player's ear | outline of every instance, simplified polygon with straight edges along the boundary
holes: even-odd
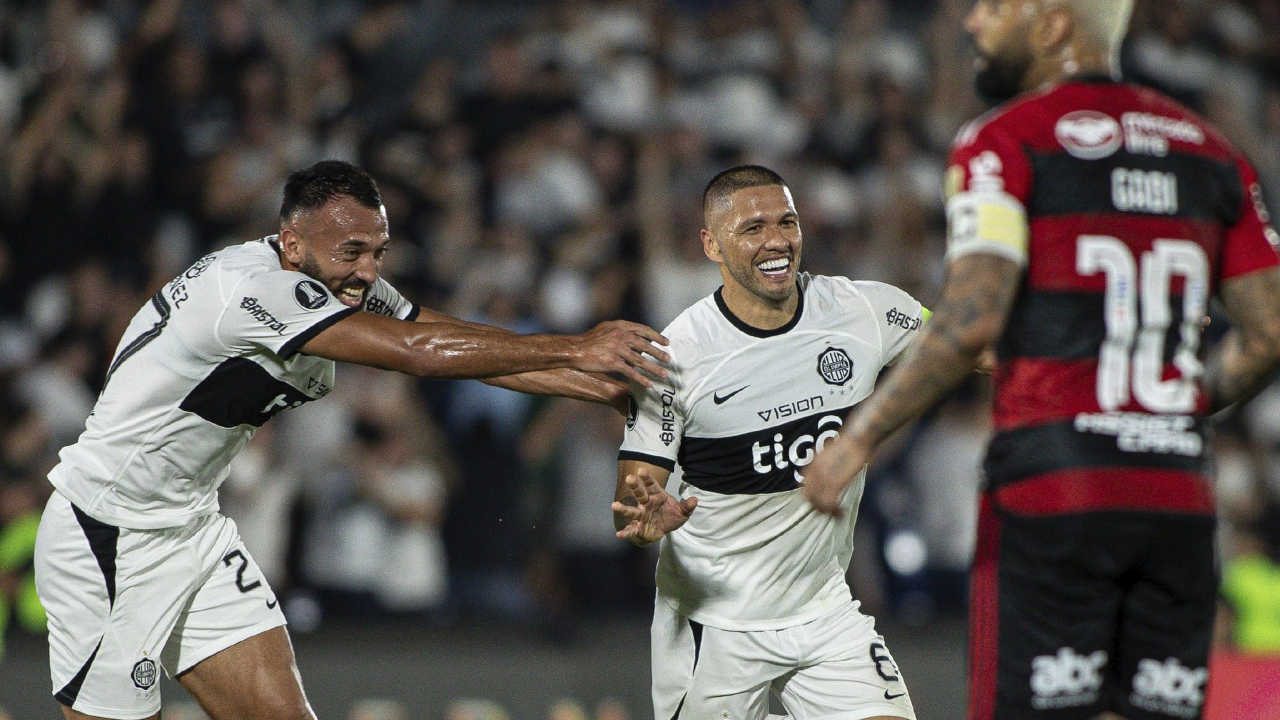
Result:
[[[720,250],[718,242],[713,234],[706,228],[701,228],[699,234],[705,256],[711,260],[718,263],[723,261],[723,257]]]
[[[1032,45],[1043,53],[1053,52],[1061,49],[1072,40],[1076,28],[1075,21],[1069,10],[1063,7],[1054,7],[1046,10],[1041,16],[1038,23],[1033,24],[1030,38]]]
[[[302,262],[304,254],[301,245],[301,236],[289,225],[282,225],[278,235],[278,243],[282,254],[285,260],[294,266],[299,266]]]

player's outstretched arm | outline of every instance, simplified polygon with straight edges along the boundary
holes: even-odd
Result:
[[[629,387],[627,383],[601,373],[589,373],[569,368],[553,369],[481,378],[482,382],[498,387],[531,394],[559,396],[609,405],[625,415],[628,408]],[[451,323],[467,327],[503,332],[512,332],[506,329],[467,321],[419,306],[416,321],[425,323],[438,322]]]
[[[647,388],[652,378],[666,377],[661,364],[669,361],[669,355],[659,347],[668,343],[663,336],[645,325],[623,321],[605,322],[580,335],[520,335],[489,327],[453,321],[408,322],[361,311],[348,316],[319,332],[302,347],[302,352],[335,360],[400,371],[423,377],[444,378],[484,378],[569,367],[583,372],[616,373]]]
[[[697,506],[697,497],[678,500],[665,491],[665,485],[670,473],[661,467],[634,460],[623,460],[618,463],[618,479],[612,508],[617,537],[639,546],[650,544],[682,526]]]
[[[877,446],[894,431],[928,409],[973,371],[984,351],[991,347],[1002,333],[1023,272],[1018,263],[993,254],[974,253],[958,257],[949,263],[941,301],[905,359],[891,368],[884,382],[851,412],[840,435],[826,444],[806,470],[803,491],[816,510],[838,517],[842,512],[840,502],[843,492],[867,463]]]
[[[1226,280],[1223,284],[1220,296],[1233,323],[1232,329],[1210,353],[1206,365],[1205,386],[1212,411],[1218,411],[1234,403],[1247,401],[1264,388],[1280,363],[1280,270],[1274,267]]]

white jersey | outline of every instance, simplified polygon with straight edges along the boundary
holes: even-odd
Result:
[[[227,475],[230,462],[258,428],[278,412],[324,396],[334,387],[334,361],[298,353],[299,349],[322,330],[357,310],[341,304],[321,283],[300,272],[283,270],[273,236],[207,254],[163,287],[133,317],[116,350],[103,389],[78,441],[60,451],[60,462],[50,473],[50,482],[85,513],[108,524],[135,529],[171,528],[218,510],[217,489]],[[364,310],[405,319],[415,318],[418,309],[381,278],[367,294]]]
[[[844,576],[852,555],[854,524],[866,474],[861,472],[847,496],[844,518],[833,519],[815,512],[799,491],[803,469],[825,442],[836,436],[848,411],[872,392],[878,373],[908,346],[922,322],[922,305],[908,294],[890,285],[801,273],[799,305],[791,323],[769,332],[749,327],[730,312],[718,291],[688,308],[665,329],[673,367],[668,380],[636,395],[618,459],[638,460],[683,472],[679,494],[697,497],[700,505],[683,527],[662,539],[657,574],[658,598],[672,604],[679,613],[705,625],[730,630],[754,630],[786,627],[809,621],[852,599]]]

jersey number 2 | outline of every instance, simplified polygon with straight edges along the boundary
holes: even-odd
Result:
[[[1201,339],[1201,321],[1206,312],[1208,296],[1209,260],[1201,246],[1188,240],[1158,239],[1137,259],[1125,243],[1111,236],[1083,235],[1077,239],[1076,270],[1082,275],[1104,274],[1106,283],[1104,302],[1106,336],[1100,351],[1096,390],[1097,400],[1102,411],[1115,411],[1134,399],[1146,410],[1157,413],[1186,413],[1194,411],[1196,398],[1195,380],[1203,371],[1197,355]],[[1183,277],[1182,318],[1172,363],[1179,371],[1179,377],[1163,379],[1165,334],[1173,319],[1170,304],[1172,278]]]
[[[236,587],[242,593],[246,593],[260,586],[261,582],[258,580],[253,580],[246,584],[244,578],[244,573],[248,565],[248,559],[240,549],[234,549],[222,558],[224,566],[231,567],[234,561],[239,560],[239,566],[236,572]]]

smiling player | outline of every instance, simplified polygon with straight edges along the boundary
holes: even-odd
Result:
[[[158,671],[164,669],[190,691],[213,720],[295,720],[314,717],[303,692],[278,601],[239,538],[234,522],[219,513],[217,492],[232,460],[258,428],[277,413],[329,394],[339,360],[431,377],[479,378],[501,387],[615,404],[625,403],[626,386],[598,373],[614,372],[643,385],[662,375],[663,337],[645,326],[622,322],[603,323],[582,336],[521,335],[462,321],[415,306],[378,275],[390,241],[385,210],[373,178],[348,163],[325,161],[290,176],[284,190],[279,234],[208,254],[162,288],[134,317],[119,344],[102,392],[77,443],[63,449],[49,479],[55,488],[40,524],[35,561],[39,597],[48,613],[51,678],[65,718],[159,718]]]
[[[845,517],[832,520],[813,511],[800,493],[805,467],[840,428],[844,414],[870,392],[880,370],[908,346],[923,321],[923,307],[905,292],[884,284],[801,273],[802,239],[800,220],[788,186],[775,172],[760,166],[738,166],[716,175],[704,190],[702,242],[706,257],[720,264],[723,287],[681,313],[666,330],[672,355],[671,378],[637,394],[619,456],[615,520],[619,537],[641,545],[661,539],[651,651],[655,718],[763,720],[772,691],[795,720],[916,717],[898,669],[870,617],[862,614],[845,581],[863,475],[845,501]],[[684,474],[675,497],[664,491],[667,479],[678,463]]]

